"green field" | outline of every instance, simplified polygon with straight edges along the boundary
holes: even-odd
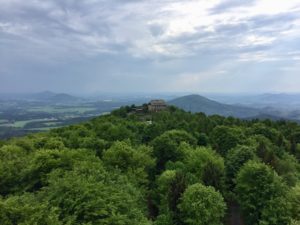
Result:
[[[60,107],[50,106],[46,106],[44,107],[34,107],[27,110],[29,112],[38,112],[55,113],[84,113],[86,112],[95,110],[97,108],[91,107]]]
[[[8,120],[4,119],[0,119],[0,124],[8,123]]]
[[[59,128],[61,126],[57,126],[53,127],[48,127],[34,128],[27,129],[27,130],[34,131],[47,131],[51,129]]]
[[[16,121],[14,123],[6,124],[0,124],[0,126],[5,127],[3,126],[7,127],[22,128],[27,124],[33,122],[48,122],[50,123],[54,121],[50,119],[32,119],[32,120]]]
[[[46,125],[44,126],[54,126],[59,125],[62,123],[60,122],[47,122],[42,124]]]

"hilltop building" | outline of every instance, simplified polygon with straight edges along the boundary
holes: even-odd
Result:
[[[165,110],[167,107],[167,105],[165,101],[163,100],[151,100],[149,104],[148,105],[148,110],[151,112],[157,112]]]

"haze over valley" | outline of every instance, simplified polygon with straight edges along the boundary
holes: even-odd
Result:
[[[136,93],[132,94],[128,93],[109,93],[91,96],[78,96],[62,93],[56,93],[49,91],[44,92],[23,94],[0,94],[0,139],[23,135],[34,132],[47,131],[47,130],[88,120],[97,116],[109,113],[114,110],[127,105],[134,105],[138,106],[147,103],[153,99],[163,99],[169,104],[193,113],[202,112],[208,115],[213,115],[230,116],[248,120],[255,119],[288,120],[300,122],[300,94],[260,94],[256,95],[222,94],[209,94],[167,93]]]

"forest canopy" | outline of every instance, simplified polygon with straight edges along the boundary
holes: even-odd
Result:
[[[208,116],[202,113],[189,113],[170,106],[166,111],[151,113],[146,110],[137,113],[134,106],[127,106],[114,111],[110,115],[101,116],[86,122],[41,133],[33,134],[20,138],[14,138],[0,143],[0,220],[2,225],[15,225],[40,224],[51,225],[74,224],[91,225],[203,225],[239,224],[254,225],[284,225],[300,223],[300,127],[297,123],[285,121],[257,120],[242,120],[230,117]]]

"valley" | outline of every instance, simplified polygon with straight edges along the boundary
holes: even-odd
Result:
[[[4,139],[16,136],[22,136],[29,133],[44,131],[84,121],[100,115],[106,114],[113,110],[118,108],[123,105],[136,103],[140,100],[135,101],[128,99],[127,101],[121,100],[101,100],[77,98],[73,96],[65,94],[57,94],[50,92],[44,92],[33,95],[11,96],[0,97],[0,139]]]
[[[216,96],[207,94],[208,98],[198,94],[184,95],[182,93],[162,94],[150,95],[152,94],[133,94],[126,96],[121,94],[117,95],[108,94],[96,97],[77,97],[67,94],[46,91],[34,94],[10,95],[0,95],[0,139],[6,139],[11,137],[20,136],[30,133],[40,132],[85,121],[100,115],[106,114],[125,105],[140,105],[143,103],[148,102],[153,98],[163,99],[167,101],[168,105],[173,105],[177,107],[193,113],[200,112],[210,115],[219,115],[227,117],[231,116],[247,120],[258,119],[285,120],[300,121],[300,107],[289,107],[287,104],[291,101],[288,96],[280,98],[276,95],[268,94],[268,101],[260,102],[261,97],[254,97],[252,96],[244,97],[220,95]],[[295,106],[297,105],[295,96],[290,96],[293,100]]]

